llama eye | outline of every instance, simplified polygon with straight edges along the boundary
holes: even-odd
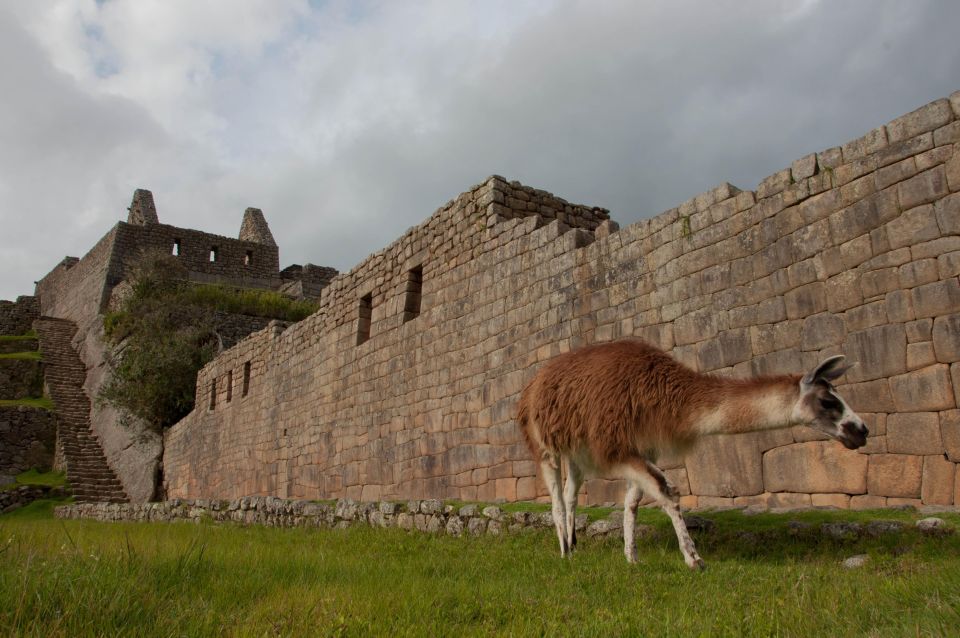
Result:
[[[819,402],[822,409],[829,410],[839,410],[841,406],[839,402],[833,399],[820,399]]]

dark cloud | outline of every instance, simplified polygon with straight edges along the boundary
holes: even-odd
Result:
[[[572,201],[605,206],[624,224],[655,214],[725,180],[747,189],[804,154],[840,144],[916,107],[960,88],[959,3],[918,2],[732,2],[676,3],[592,2],[367,4],[361,16],[337,2],[246,32],[243,56],[211,50],[184,63],[180,75],[202,79],[178,85],[166,59],[164,99],[148,99],[150,87],[137,83],[129,60],[140,60],[136,73],[148,73],[153,59],[114,39],[110,27],[99,31],[116,65],[111,79],[76,79],[53,69],[47,53],[14,26],[0,27],[0,54],[16,52],[25,69],[2,69],[4,86],[25,87],[15,106],[0,106],[4,121],[21,120],[8,131],[12,144],[0,150],[0,210],[35,260],[0,248],[0,298],[23,292],[65,253],[83,251],[121,215],[134,186],[153,188],[163,221],[233,235],[245,205],[262,206],[280,244],[283,263],[310,261],[348,269],[430,215],[437,207],[493,172],[551,191]],[[8,216],[12,206],[65,231],[53,238],[33,235],[29,225]],[[67,220],[65,201],[80,202],[85,214],[82,230]],[[180,27],[173,21],[166,26],[173,43]],[[206,74],[197,72],[195,60],[209,60]],[[35,101],[45,101],[48,110],[31,109]],[[203,24],[190,26],[195,39]]]

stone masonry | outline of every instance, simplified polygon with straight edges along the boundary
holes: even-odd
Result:
[[[83,391],[89,397],[96,397],[109,374],[102,324],[103,316],[117,296],[121,296],[132,264],[146,251],[174,254],[186,268],[190,282],[217,283],[236,288],[255,288],[281,291],[292,296],[315,297],[337,271],[311,265],[280,271],[279,251],[262,211],[249,207],[244,213],[237,239],[161,224],[152,192],[137,188],[131,202],[126,222],[118,222],[83,258],[67,257],[37,283],[36,297],[24,298],[35,302],[37,316],[68,320],[78,327],[72,345],[87,370]],[[93,401],[90,407],[90,422],[93,437],[103,448],[108,464],[122,482],[125,493],[135,502],[143,502],[153,497],[162,447],[162,439],[144,425],[118,414],[109,404]],[[266,322],[256,317],[220,316],[224,344],[229,346],[253,330],[263,328]],[[0,321],[7,315],[7,302],[0,306]]]
[[[646,338],[699,371],[738,376],[804,372],[829,355],[842,353],[858,363],[839,388],[870,425],[869,445],[852,452],[804,427],[766,433],[705,438],[685,459],[660,459],[687,506],[865,506],[960,503],[960,409],[960,278],[960,92],[911,112],[846,144],[805,156],[762,181],[753,193],[723,184],[661,214],[619,230],[603,210],[580,206],[494,175],[441,208],[432,217],[324,288],[317,313],[290,327],[275,323],[223,353],[198,375],[196,410],[166,433],[164,462],[168,497],[229,499],[253,495],[295,498],[522,500],[545,496],[513,418],[517,397],[542,361],[581,345],[624,337]],[[619,500],[622,484],[596,480],[588,482],[584,500],[591,503]]]

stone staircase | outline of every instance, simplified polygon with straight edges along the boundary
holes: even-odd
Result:
[[[59,443],[66,464],[67,476],[74,496],[78,502],[129,502],[120,482],[108,464],[99,441],[90,428],[90,401],[83,388],[86,376],[86,369],[72,345],[72,339],[78,328],[72,321],[42,317],[34,323],[38,335],[45,368],[45,379],[59,418]]]

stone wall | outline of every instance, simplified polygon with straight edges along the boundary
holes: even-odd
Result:
[[[181,521],[198,522],[202,520],[250,525],[343,529],[356,525],[397,528],[428,533],[442,533],[457,537],[463,536],[498,535],[554,527],[550,512],[505,512],[496,505],[470,504],[458,507],[434,499],[397,502],[359,503],[346,499],[331,503],[283,500],[271,497],[251,497],[229,501],[180,499],[146,504],[84,503],[57,506],[54,511],[56,517],[63,519],[90,519],[102,521],[149,521],[160,522]],[[592,536],[601,536],[611,532],[622,534],[622,511],[615,511],[608,520],[601,520],[589,525],[587,515],[577,516],[576,531]]]
[[[152,194],[139,188],[134,195],[127,222],[119,222],[82,258],[67,257],[37,284],[36,292],[44,315],[72,320],[79,327],[73,344],[88,369],[84,389],[91,399],[91,428],[100,440],[109,463],[121,481],[128,496],[135,501],[145,501],[153,496],[158,463],[162,452],[162,440],[144,424],[119,414],[109,405],[95,400],[109,373],[106,361],[101,314],[109,308],[115,288],[121,288],[131,266],[145,251],[176,253],[187,268],[192,281],[270,289],[282,285],[279,273],[279,252],[261,212],[255,209],[247,209],[241,227],[241,240],[159,223]],[[257,318],[226,317],[224,339],[228,345],[267,323]]]
[[[760,434],[706,438],[684,459],[661,459],[687,506],[766,505],[880,506],[907,503],[949,504],[955,501],[960,421],[956,395],[960,379],[960,212],[960,93],[923,107],[848,143],[803,157],[744,193],[726,183],[663,213],[618,231],[604,211],[581,206],[493,177],[450,202],[426,222],[324,288],[318,313],[286,329],[275,324],[225,352],[199,374],[197,410],[166,433],[165,469],[169,496],[223,498],[257,495],[303,498],[385,499],[431,497],[468,500],[529,499],[545,495],[512,416],[519,393],[542,361],[583,344],[631,336],[644,337],[700,371],[729,375],[802,373],[830,354],[843,353],[859,363],[840,389],[871,426],[869,445],[852,452],[804,427]],[[619,500],[622,484],[596,480],[588,482],[583,500],[593,503]]]
[[[19,296],[15,302],[0,299],[0,335],[24,335],[32,329],[32,322],[39,317],[39,298],[31,296]]]
[[[54,413],[45,409],[20,406],[0,406],[0,486],[11,482],[15,476],[32,468],[44,471],[52,468],[56,435],[56,417]]]
[[[43,396],[43,372],[41,362],[37,360],[9,358],[0,358],[0,400],[13,400]]]

